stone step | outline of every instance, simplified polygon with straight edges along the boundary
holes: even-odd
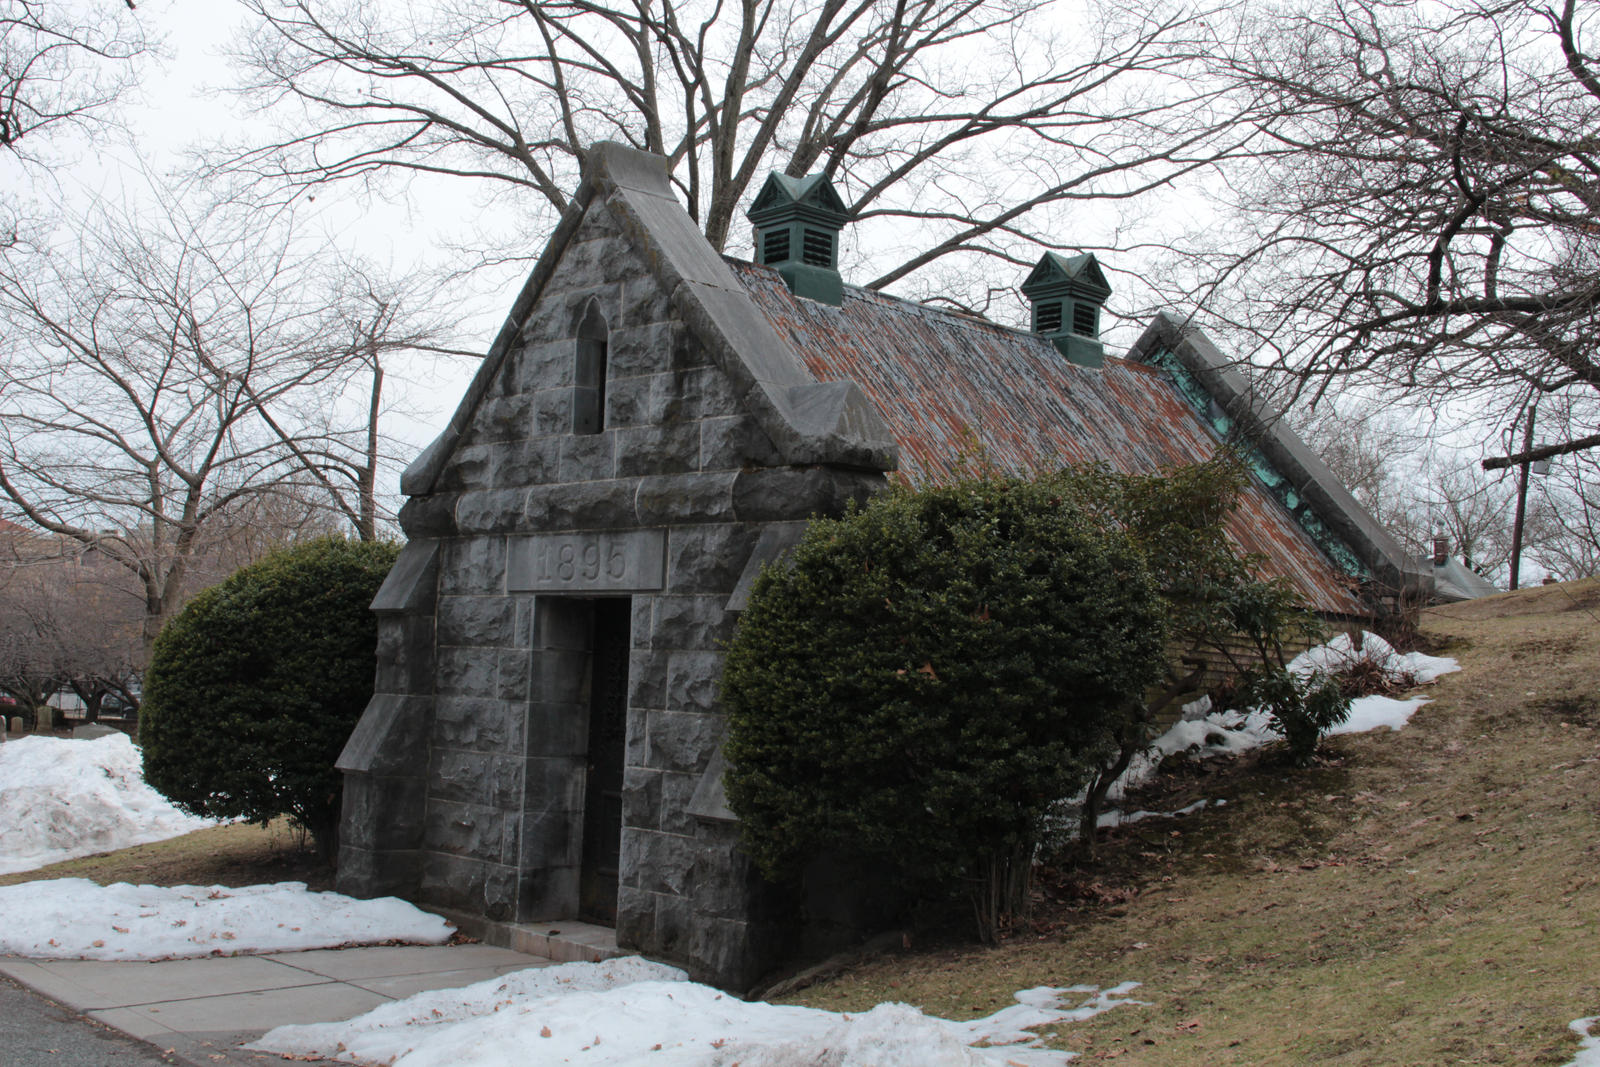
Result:
[[[452,921],[462,932],[487,944],[545,957],[555,962],[596,962],[632,954],[617,947],[615,928],[574,920],[551,920],[539,923],[513,923],[492,921],[480,916],[448,909],[427,908]]]
[[[504,946],[522,952],[545,956],[557,962],[597,962],[626,955],[617,945],[615,929],[577,921],[558,921],[544,924],[495,924],[507,927],[508,939]]]

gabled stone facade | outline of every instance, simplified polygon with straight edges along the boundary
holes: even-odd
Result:
[[[881,421],[849,383],[818,384],[763,319],[672,197],[662,161],[613,145],[593,149],[582,189],[446,433],[405,473],[402,524],[410,542],[376,602],[381,641],[376,694],[339,762],[346,778],[339,888],[360,895],[394,893],[445,910],[514,924],[578,918],[615,923],[619,945],[683,963],[699,976],[742,989],[773,963],[776,943],[757,880],[735,847],[735,826],[722,801],[718,693],[723,648],[755,572],[795,538],[808,515],[833,513],[882,486],[896,454]]]

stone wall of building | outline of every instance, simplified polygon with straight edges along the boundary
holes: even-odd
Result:
[[[381,638],[378,696],[388,727],[364,719],[341,765],[348,771],[341,886],[356,891],[377,889],[492,919],[526,922],[573,917],[576,908],[587,738],[587,597],[629,596],[632,604],[618,943],[671,960],[732,988],[748,987],[773,960],[779,933],[757,877],[736,849],[736,827],[718,801],[723,717],[716,699],[724,646],[737,618],[728,603],[751,573],[752,550],[773,525],[837,510],[883,485],[881,473],[787,465],[703,346],[678,318],[649,268],[597,196],[524,321],[517,347],[506,357],[428,494],[411,498],[402,513],[409,561],[379,599]],[[596,433],[572,432],[579,324],[595,308],[608,326],[604,429]]]

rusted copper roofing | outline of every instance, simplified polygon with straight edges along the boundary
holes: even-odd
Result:
[[[1164,371],[1111,357],[1097,370],[1071,365],[1044,338],[977,319],[847,286],[839,308],[793,296],[775,270],[734,261],[730,265],[779,334],[787,338],[819,381],[853,380],[874,403],[900,445],[900,474],[916,485],[950,478],[958,456],[980,442],[987,459],[1003,469],[1034,472],[1095,459],[1132,474],[1205,460],[1216,452],[1220,440],[1180,395]],[[1339,615],[1365,613],[1348,577],[1336,568],[1277,501],[1253,482],[1228,530],[1241,550],[1265,556],[1271,573],[1288,579],[1317,611]]]

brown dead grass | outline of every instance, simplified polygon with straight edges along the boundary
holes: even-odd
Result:
[[[1182,819],[1138,824],[1106,838],[1101,865],[1046,878],[1037,927],[994,949],[961,946],[882,957],[794,999],[815,1006],[858,1011],[885,999],[903,1000],[940,1015],[968,1017],[1004,1007],[1013,991],[1037,985],[1144,983],[1134,995],[1147,1002],[1052,1031],[1051,1043],[1097,1061],[1170,1066],[1227,1064],[1563,1064],[1574,1054],[1568,1021],[1600,1012],[1600,968],[1594,964],[1600,877],[1600,580],[1523,591],[1427,612],[1422,633],[1440,653],[1460,659],[1463,671],[1443,677],[1406,730],[1333,738],[1317,767],[1295,772],[1271,754],[1168,773],[1137,806],[1171,811],[1197,798],[1227,798],[1227,806]]]
[[[58,863],[43,868],[0,877],[0,886],[52,878],[86,878],[102,885],[123,882],[160,885],[222,885],[232,887],[287,881],[305,882],[313,891],[333,888],[333,870],[318,860],[315,852],[285,820],[277,820],[265,827],[241,824],[219,826],[164,841]]]

